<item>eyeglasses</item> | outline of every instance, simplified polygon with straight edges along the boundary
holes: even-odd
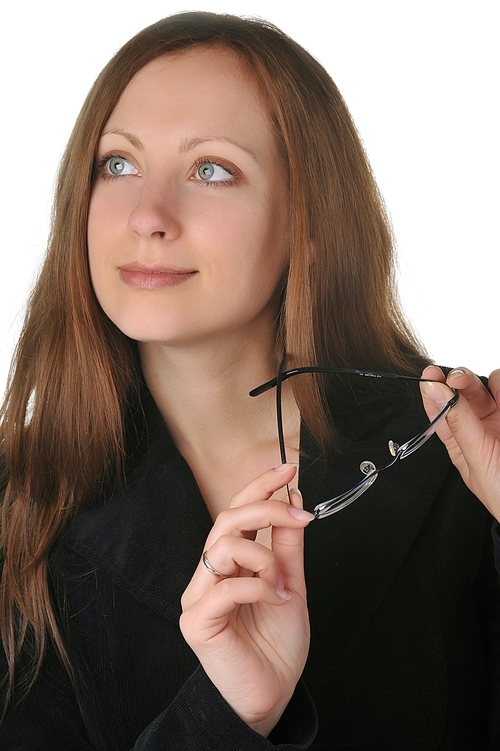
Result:
[[[345,493],[316,505],[314,513],[316,519],[322,519],[343,509],[352,503],[371,487],[380,473],[390,468],[400,459],[404,459],[420,448],[435,432],[437,426],[446,416],[449,411],[457,402],[459,398],[458,390],[449,387],[454,394],[425,429],[409,440],[402,444],[389,440],[388,447],[392,458],[386,465],[377,468],[372,461],[361,461],[360,470],[364,476],[362,480]],[[255,397],[276,386],[276,403],[278,436],[282,463],[287,463],[283,427],[281,396],[282,382],[298,374],[315,373],[354,375],[379,379],[396,379],[417,382],[439,382],[432,379],[424,379],[414,376],[405,376],[393,373],[379,372],[355,369],[320,367],[302,367],[283,371],[280,365],[277,377],[253,389],[249,395]]]

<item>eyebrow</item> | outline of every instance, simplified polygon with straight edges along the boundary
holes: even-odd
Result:
[[[254,160],[258,161],[254,152],[248,147],[230,138],[221,136],[211,135],[212,136],[196,137],[190,139],[184,138],[181,142],[179,148],[179,153],[186,153],[190,151],[198,145],[203,143],[216,142],[228,143],[235,146],[249,154]]]
[[[237,147],[249,154],[255,161],[258,161],[254,152],[248,147],[230,138],[216,135],[211,136],[195,137],[190,139],[184,138],[181,141],[179,147],[179,153],[187,153],[200,144],[214,142],[228,143]],[[110,134],[114,134],[119,135],[125,138],[136,148],[143,153],[144,146],[138,137],[131,133],[120,128],[111,128],[113,129],[104,130],[101,137]]]
[[[133,134],[127,131],[123,130],[119,128],[113,128],[111,129],[104,130],[101,137],[102,137],[108,134],[116,134],[122,136],[128,140],[132,145],[140,151],[144,151],[144,146],[140,140]]]

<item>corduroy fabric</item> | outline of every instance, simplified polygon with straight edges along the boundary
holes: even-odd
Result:
[[[44,674],[24,704],[10,711],[0,731],[1,751],[151,751],[184,749],[188,751],[297,751],[301,749],[340,751],[490,751],[500,748],[500,717],[493,717],[500,684],[500,591],[493,563],[491,520],[480,503],[465,489],[437,438],[380,476],[368,493],[339,514],[311,524],[306,531],[305,563],[312,632],[311,648],[303,679],[279,725],[267,740],[254,733],[234,714],[205,675],[179,632],[180,598],[198,562],[212,522],[190,470],[177,451],[150,397],[145,397],[148,437],[133,460],[126,487],[81,514],[55,553],[52,568],[54,590],[72,659],[80,677],[78,701],[50,653]],[[302,432],[299,482],[307,508],[352,486],[359,474],[359,462],[366,459],[379,463],[387,456],[387,440],[406,441],[425,424],[418,393],[390,385],[371,400],[343,412],[342,405],[332,405],[336,431],[335,453],[327,461],[305,428]]]

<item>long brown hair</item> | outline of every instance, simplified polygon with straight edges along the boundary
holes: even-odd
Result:
[[[47,570],[50,550],[82,503],[95,497],[102,480],[120,473],[124,450],[124,416],[141,376],[135,345],[109,321],[98,305],[90,281],[86,244],[87,220],[95,154],[102,130],[132,76],[153,58],[199,46],[220,46],[236,53],[256,80],[269,111],[279,148],[288,171],[290,212],[290,262],[280,317],[278,340],[290,363],[364,367],[415,373],[426,361],[399,309],[393,286],[393,247],[389,224],[360,140],[341,95],[324,69],[311,55],[269,23],[210,13],[187,13],[171,16],[143,30],[120,50],[101,73],[83,106],[62,161],[56,194],[51,237],[45,263],[30,300],[1,415],[0,440],[5,492],[1,512],[0,544],[4,560],[0,596],[0,629],[9,667],[7,679],[7,703],[14,691],[16,662],[28,639],[34,646],[34,664],[24,687],[27,691],[38,674],[47,645],[51,641],[64,665],[71,670],[51,601]],[[295,385],[301,416],[321,441],[325,439],[323,401],[313,381]]]

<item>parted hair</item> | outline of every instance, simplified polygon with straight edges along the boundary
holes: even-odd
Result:
[[[3,497],[0,520],[0,544],[3,568],[0,590],[0,629],[9,668],[4,680],[6,707],[20,681],[20,696],[28,691],[39,671],[49,642],[71,675],[71,667],[51,598],[47,564],[52,549],[81,505],[97,497],[103,482],[120,475],[124,456],[124,422],[128,407],[136,398],[141,377],[136,344],[125,336],[103,313],[92,290],[87,253],[87,221],[97,146],[104,127],[129,81],[142,67],[155,58],[201,47],[217,47],[234,52],[257,83],[267,110],[288,177],[290,258],[277,329],[277,353],[285,351],[290,365],[318,364],[345,367],[361,367],[415,373],[428,361],[401,313],[394,287],[394,253],[390,224],[354,123],[335,84],[315,58],[269,22],[193,11],[168,17],[143,30],[120,49],[98,77],[83,106],[61,163],[54,203],[52,227],[45,262],[30,298],[1,413],[0,439]],[[302,417],[321,443],[326,440],[323,395],[315,380],[293,384]],[[20,677],[16,672],[17,662],[29,643],[31,668]]]

